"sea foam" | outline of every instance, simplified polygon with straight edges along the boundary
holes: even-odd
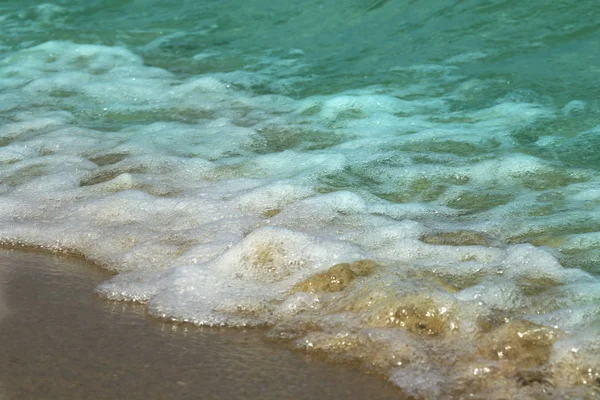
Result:
[[[451,66],[415,66],[424,73],[422,83],[406,88],[373,87],[301,99],[255,94],[247,87],[251,72],[182,77],[146,64],[126,48],[50,42],[14,53],[0,63],[0,109],[7,120],[0,127],[0,242],[5,246],[25,246],[81,255],[119,274],[96,289],[105,299],[146,302],[150,315],[175,321],[222,326],[269,326],[269,337],[290,342],[299,349],[324,352],[334,359],[357,361],[388,376],[408,394],[449,399],[459,392],[483,398],[507,391],[518,397],[552,389],[558,395],[577,389],[582,397],[597,389],[600,372],[600,349],[597,263],[598,171],[576,163],[558,166],[541,148],[521,148],[513,133],[545,119],[559,118],[566,111],[506,97],[483,109],[455,111],[450,104],[465,95],[464,88],[439,97],[431,90],[442,80],[451,85],[462,79]],[[594,140],[588,133],[564,141],[579,147]]]

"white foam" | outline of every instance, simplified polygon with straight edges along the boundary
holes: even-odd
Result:
[[[564,115],[569,116],[574,116],[579,115],[583,113],[587,107],[586,103],[582,101],[578,100],[572,100],[563,107],[561,111]]]
[[[244,194],[239,197],[238,203],[241,208],[259,210],[275,210],[297,201],[314,195],[316,193],[310,187],[300,186],[284,182],[278,182],[259,187]]]
[[[437,81],[459,82],[454,66],[418,66],[404,71],[418,74],[423,83],[402,89],[369,88],[297,100],[279,95],[256,95],[240,88],[271,80],[271,71],[242,71],[181,79],[162,69],[145,66],[141,58],[124,48],[51,42],[15,53],[0,63],[2,101],[21,99],[9,122],[0,127],[0,242],[6,245],[25,245],[80,254],[119,273],[97,290],[109,299],[145,302],[151,315],[199,324],[243,326],[268,324],[278,326],[319,325],[321,332],[295,331],[289,336],[324,349],[368,356],[409,392],[437,395],[430,382],[445,386],[442,369],[422,369],[428,346],[446,346],[445,338],[459,332],[467,338],[447,350],[460,359],[482,320],[496,313],[563,329],[568,335],[597,323],[598,278],[579,269],[564,269],[558,247],[573,252],[595,251],[600,241],[588,225],[596,222],[599,174],[593,169],[563,167],[534,155],[515,152],[518,145],[510,132],[562,112],[537,104],[500,98],[495,105],[475,111],[450,111],[449,98],[437,96]],[[348,278],[343,291],[330,293],[291,293],[294,285],[334,266],[366,259],[370,268],[337,266]],[[428,303],[445,330],[429,338],[390,323],[402,317],[399,313]],[[410,367],[392,370],[372,348],[390,350],[412,362]],[[522,243],[541,237],[545,248]],[[451,94],[454,100],[465,95],[466,87]],[[357,346],[339,345],[341,336]],[[560,241],[547,239],[557,231]]]
[[[487,57],[489,55],[483,52],[482,52],[474,51],[476,52],[472,52],[462,53],[457,55],[449,58],[444,62],[451,64],[467,62],[475,61],[480,60]]]

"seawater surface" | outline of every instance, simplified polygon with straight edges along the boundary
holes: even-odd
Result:
[[[96,288],[106,299],[143,302],[151,316],[209,326],[268,326],[270,338],[384,374],[408,396],[439,399],[474,398],[484,399],[598,398],[600,393],[600,35],[595,2],[391,0],[298,1],[87,1],[2,1],[0,9],[0,242],[6,247],[24,246],[78,254],[119,274]]]

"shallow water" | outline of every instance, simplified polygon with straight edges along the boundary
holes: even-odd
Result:
[[[596,83],[600,36],[593,2],[436,1],[350,0],[339,2],[305,1],[291,3],[220,1],[216,2],[92,1],[84,2],[4,2],[0,8],[0,241],[6,246],[28,246],[81,255],[119,274],[95,290],[107,299],[143,302],[152,316],[210,326],[268,326],[270,337],[383,373],[408,394],[432,398],[597,397],[600,384],[600,159],[599,90]]]
[[[120,398],[137,399],[160,398],[195,399],[366,399],[396,399],[400,396],[397,390],[377,377],[364,375],[351,368],[331,365],[312,357],[304,356],[263,340],[260,330],[229,330],[147,320],[141,305],[105,302],[92,295],[93,287],[110,274],[81,262],[36,254],[1,251],[0,256],[0,281],[2,298],[9,305],[9,312],[0,323],[0,340],[2,351],[0,359],[0,397],[4,400],[27,399],[113,399]]]

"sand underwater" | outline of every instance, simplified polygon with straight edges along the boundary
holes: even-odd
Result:
[[[118,398],[139,399],[159,398],[194,399],[398,399],[399,391],[377,377],[365,375],[348,367],[331,365],[314,357],[304,356],[263,340],[264,333],[259,330],[228,330],[147,320],[142,306],[129,303],[112,303],[103,301],[91,294],[95,285],[111,275],[77,260],[44,256],[34,253],[21,253],[2,251],[0,255],[0,283],[3,307],[0,316],[0,336],[3,350],[0,359],[0,399],[114,399]]]
[[[257,1],[188,2],[143,0],[35,1],[3,1],[0,7],[0,246],[80,257],[111,272],[86,286],[94,308],[125,308],[125,312],[107,315],[83,310],[87,324],[109,330],[116,319],[135,321],[139,335],[150,335],[160,327],[185,327],[190,346],[198,346],[210,331],[210,347],[235,337],[228,351],[266,353],[270,345],[293,363],[307,354],[333,363],[307,368],[307,375],[330,369],[350,374],[344,363],[379,376],[377,394],[417,399],[590,399],[600,398],[600,93],[598,82],[600,37],[595,2],[537,1],[348,0],[283,2]],[[7,268],[21,283],[56,275],[60,304],[74,310],[85,306],[69,299],[67,282],[82,274],[76,266],[58,274],[47,257],[33,268],[14,273],[20,264],[10,260]],[[179,342],[178,336],[163,337],[149,347],[165,350]],[[19,295],[23,305],[41,289],[23,285]],[[371,395],[372,375],[350,379]],[[196,362],[184,355],[162,367]],[[6,322],[14,305],[3,307]],[[157,393],[172,387],[156,385]]]

